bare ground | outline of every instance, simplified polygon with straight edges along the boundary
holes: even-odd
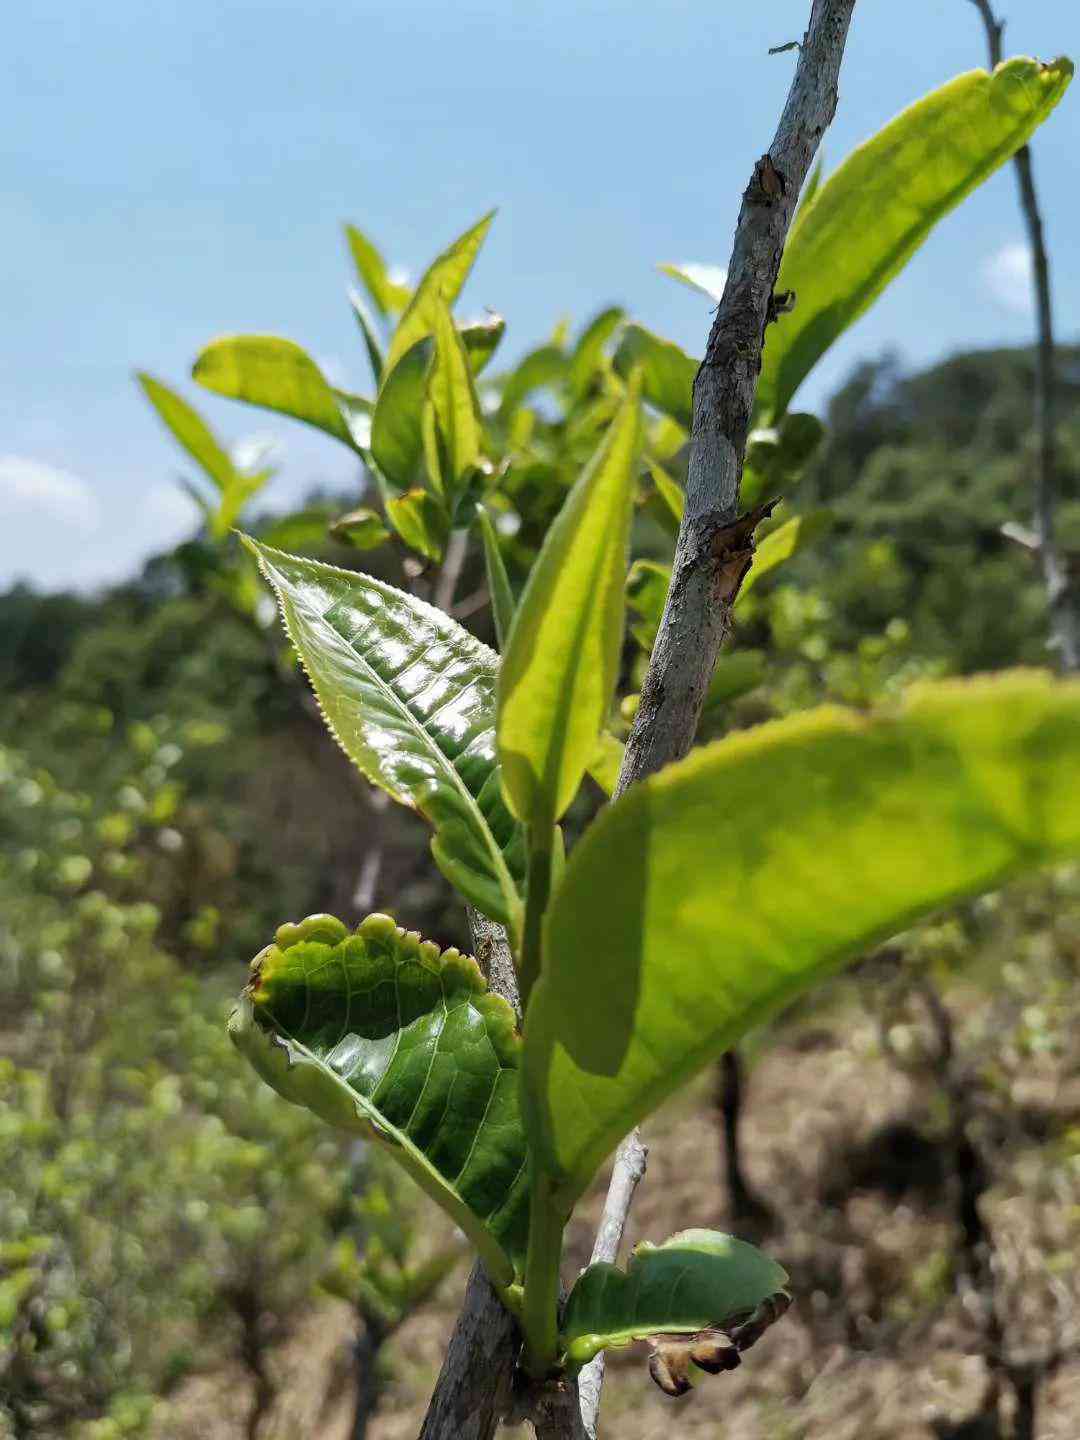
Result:
[[[912,1134],[934,1133],[936,1096],[887,1062],[874,1025],[860,1008],[852,981],[835,987],[830,1007],[791,1024],[764,1050],[750,1071],[744,1158],[750,1181],[775,1218],[762,1241],[791,1271],[797,1302],[733,1373],[717,1377],[679,1401],[666,1398],[648,1379],[641,1348],[612,1354],[602,1416],[602,1432],[613,1440],[721,1437],[742,1440],[995,1440],[976,1418],[987,1386],[973,1296],[954,1272],[955,1227],[932,1145],[911,1150]],[[1037,1356],[1055,1322],[1053,1294],[1073,1293],[1072,1256],[1080,1226],[1080,1182],[1074,1167],[1047,1165],[1047,1138],[1026,1144],[1023,1136],[1003,1139],[999,1172],[986,1205],[1013,1281],[1005,1325],[1016,1327],[1018,1348]],[[691,1224],[743,1230],[727,1213],[723,1163],[711,1101],[712,1079],[658,1115],[648,1129],[649,1169],[634,1210],[628,1239],[659,1239]],[[283,1395],[259,1440],[349,1440],[353,1390],[348,1307],[329,1301],[311,1311],[275,1360]],[[398,1333],[388,1351],[391,1379],[369,1440],[414,1440],[453,1320],[464,1274]],[[224,1370],[188,1380],[162,1412],[156,1440],[242,1440],[250,1398],[243,1373]],[[1036,1440],[1077,1440],[1080,1435],[1080,1363],[1069,1359],[1041,1388]],[[1073,1123],[1074,1088],[1055,1069],[1032,1064],[1017,1100],[1040,1114],[1054,1134]],[[585,1260],[603,1191],[600,1187],[568,1235],[568,1277]]]

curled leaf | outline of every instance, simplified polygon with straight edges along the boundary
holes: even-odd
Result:
[[[369,915],[352,933],[334,916],[318,915],[278,928],[275,941],[252,961],[252,975],[229,1020],[229,1035],[257,1071],[283,1098],[310,1110],[327,1122],[385,1147],[471,1238],[497,1284],[509,1284],[524,1257],[528,1215],[526,1145],[520,1115],[517,1067],[520,1043],[510,1005],[488,989],[476,961],[454,949],[444,950],[397,926],[389,916]]]
[[[566,1305],[561,1333],[568,1365],[577,1369],[601,1350],[648,1340],[676,1375],[682,1371],[679,1355],[705,1368],[734,1368],[726,1353],[730,1345],[715,1338],[714,1332],[722,1332],[738,1350],[746,1349],[761,1332],[765,1315],[780,1316],[790,1303],[785,1270],[754,1246],[722,1232],[696,1229],[676,1233],[659,1247],[643,1242],[634,1248],[627,1271],[604,1263],[588,1266],[574,1285]],[[657,1337],[679,1337],[670,1343]]]

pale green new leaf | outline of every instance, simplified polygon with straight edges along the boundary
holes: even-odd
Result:
[[[362,298],[356,291],[349,289],[348,298],[362,336],[368,356],[374,382],[376,387],[380,386],[384,365],[384,356],[381,342]]]
[[[625,750],[624,743],[606,730],[600,734],[587,768],[589,773],[604,792],[610,797],[614,792],[617,785]]]
[[[385,504],[386,513],[394,528],[408,546],[432,561],[439,562],[442,558],[451,528],[450,515],[441,500],[425,489],[414,487],[402,495],[388,498]]]
[[[371,428],[371,452],[379,471],[392,486],[404,490],[413,485],[419,476],[424,452],[423,416],[434,343],[430,336],[417,342],[395,367],[381,388],[375,404]]]
[[[358,275],[379,312],[384,318],[403,310],[408,303],[411,293],[407,286],[392,281],[383,257],[371,241],[355,226],[347,224],[345,230],[350,252]]]
[[[543,543],[517,610],[499,676],[498,699],[498,740],[504,787],[511,810],[525,823],[542,827],[553,825],[569,805],[591,760],[614,694],[623,634],[625,574],[640,435],[640,408],[636,378],[598,450],[572,489]]]
[[[730,736],[635,785],[594,823],[572,853],[546,918],[543,970],[528,1008],[524,1064],[527,1124],[564,1205],[579,1197],[601,1162],[630,1128],[750,1029],[825,975],[938,907],[995,887],[1017,873],[1080,853],[1080,682],[1056,682],[1038,671],[1018,671],[994,678],[914,687],[903,706],[871,716],[830,706]]]
[[[614,356],[614,365],[617,372],[626,379],[637,366],[642,370],[642,395],[644,400],[689,430],[692,422],[692,402],[693,386],[698,364],[675,344],[661,339],[639,325],[626,325]]]
[[[433,855],[441,871],[475,907],[514,930],[518,922],[524,867],[524,840],[503,802],[495,751],[495,695],[497,656],[443,612],[370,576],[289,555],[246,540],[279,601],[286,628],[308,674],[332,734],[364,774],[400,802],[418,810],[434,825]]]
[[[577,399],[585,394],[602,363],[604,348],[625,318],[625,313],[620,307],[611,307],[598,313],[588,324],[579,338],[571,355],[567,372],[567,381],[572,395]]]
[[[477,508],[476,523],[480,532],[484,552],[486,576],[499,653],[504,651],[510,632],[516,607],[516,603],[501,552],[495,527],[486,509],[482,506]]]
[[[438,298],[433,301],[435,353],[428,382],[428,395],[433,407],[442,442],[440,449],[444,461],[442,479],[444,491],[450,504],[468,482],[481,460],[483,439],[478,399],[468,356],[462,339],[445,304]]]
[[[535,390],[559,385],[566,377],[569,365],[568,358],[563,350],[554,344],[546,344],[529,352],[503,380],[500,395],[499,414],[504,424]]]
[[[785,247],[776,289],[796,292],[795,310],[768,328],[757,399],[763,415],[781,416],[816,361],[900,271],[936,224],[1021,147],[1057,104],[1073,76],[1072,62],[1062,58],[1045,65],[1031,58],[1013,58],[990,73],[978,69],[961,75],[914,103],[852,153],[800,209]]]
[[[206,475],[223,494],[243,479],[227,452],[199,414],[177,393],[146,372],[138,371],[135,377],[160,418],[185,451],[195,460]]]
[[[362,454],[369,442],[371,402],[331,386],[310,356],[296,343],[276,336],[246,335],[227,337],[211,342],[197,357],[192,370],[193,378],[210,391],[293,417],[319,429]]]
[[[432,264],[422,277],[403,314],[393,337],[386,358],[385,375],[391,374],[398,362],[417,342],[433,333],[437,307],[439,300],[450,309],[460,294],[495,214],[492,210],[450,245]]]
[[[666,513],[667,524],[677,530],[682,519],[685,507],[685,494],[681,487],[663,468],[656,460],[646,456],[646,465],[658,496],[662,502]]]
[[[633,1249],[627,1271],[606,1263],[591,1265],[578,1277],[567,1300],[561,1327],[567,1364],[575,1370],[603,1349],[626,1345],[659,1334],[683,1334],[708,1328],[725,1329],[786,1288],[788,1277],[784,1269],[754,1246],[722,1232],[694,1229],[677,1233],[658,1247],[643,1241]]]
[[[288,1101],[309,1109],[328,1123],[383,1146],[452,1217],[476,1246],[496,1283],[507,1285],[522,1267],[529,1223],[526,1147],[519,1105],[518,1067],[520,1044],[511,1007],[487,987],[476,961],[451,948],[445,951],[396,926],[390,916],[369,915],[352,933],[333,916],[320,915],[278,928],[276,940],[254,960],[251,979],[230,1018],[229,1035],[265,1081]]]

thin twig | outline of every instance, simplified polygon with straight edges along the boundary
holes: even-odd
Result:
[[[1050,615],[1051,645],[1058,650],[1062,668],[1068,673],[1080,669],[1080,599],[1055,541],[1055,512],[1057,500],[1057,462],[1055,428],[1056,368],[1049,266],[1041,212],[1036,191],[1030,147],[1026,145],[1016,152],[1013,163],[1033,261],[1033,285],[1037,319],[1034,402],[1037,455],[1034,513],[1038,557],[1041,565]],[[1004,22],[995,17],[989,0],[971,0],[983,21],[992,68],[1001,63]]]
[[[612,1175],[589,1264],[612,1263],[616,1261],[635,1192],[646,1171],[648,1148],[642,1143],[639,1132],[635,1130],[623,1140],[616,1152]],[[579,1373],[578,1386],[582,1425],[589,1440],[596,1440],[598,1414],[605,1369],[604,1351],[602,1351]]]
[[[737,519],[745,447],[767,325],[774,314],[771,302],[784,244],[799,195],[824,132],[835,114],[839,71],[855,0],[815,0],[788,97],[769,151],[757,162],[743,198],[724,291],[714,317],[704,360],[695,380],[692,431],[686,503],[678,537],[669,592],[615,794],[686,754],[692,745],[721,644],[730,631],[732,608],[752,553],[754,516],[741,524]],[[579,1385],[585,1428],[594,1436],[603,1368],[594,1377],[582,1375]],[[607,1248],[617,1250],[633,1191],[632,1186],[617,1229],[605,1226]],[[623,1187],[626,1179],[617,1165],[611,1187]],[[636,1131],[622,1146],[641,1145]]]
[[[468,553],[468,530],[459,529],[452,532],[448,541],[444,559],[433,588],[432,602],[437,608],[450,613],[454,595]]]

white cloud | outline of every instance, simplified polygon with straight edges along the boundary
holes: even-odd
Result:
[[[10,513],[33,511],[43,512],[64,524],[84,532],[94,532],[101,516],[98,502],[89,485],[71,472],[23,456],[3,455],[0,459],[0,512]]]
[[[1010,242],[986,259],[981,266],[981,278],[992,299],[1002,308],[1015,314],[1029,316],[1033,311],[1032,285],[1033,279],[1033,262],[1030,247],[1022,242]]]

